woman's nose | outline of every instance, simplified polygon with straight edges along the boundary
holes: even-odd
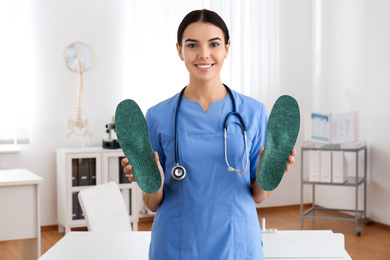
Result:
[[[203,59],[208,59],[210,56],[210,52],[208,48],[204,47],[202,47],[201,49],[200,47],[198,54],[198,58]]]

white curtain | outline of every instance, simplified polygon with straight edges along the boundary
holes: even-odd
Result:
[[[30,29],[31,23],[29,19],[29,1],[25,0],[17,1],[5,1],[0,1],[0,31],[2,40],[0,42],[0,134],[0,145],[5,144],[14,144],[29,143],[28,127],[30,118],[31,104],[30,100],[32,88],[32,72],[31,63],[32,59],[31,44],[31,31]]]
[[[192,10],[206,8],[216,12],[226,21],[231,37],[231,49],[222,71],[222,81],[234,89],[246,95],[251,96],[269,106],[268,101],[273,100],[278,87],[278,0],[193,0],[189,1],[177,0],[166,1],[162,0],[128,0],[124,13],[127,18],[126,27],[126,35],[123,47],[126,61],[123,67],[125,77],[124,82],[127,87],[126,95],[141,101],[141,108],[147,108],[177,92],[188,83],[188,74],[183,64],[178,58],[175,45],[177,28],[183,17]],[[145,94],[150,96],[145,100]],[[149,94],[153,89],[153,95]]]
[[[124,87],[123,94],[138,101],[143,110],[180,91],[188,82],[188,73],[178,57],[175,46],[177,28],[183,17],[192,10],[205,8],[213,10],[220,14],[229,27],[231,38],[231,49],[222,71],[222,80],[233,89],[259,100],[269,107],[270,103],[278,93],[278,11],[279,0],[152,0],[129,0],[120,2],[123,6],[122,13],[116,17],[124,18],[124,27],[111,29],[123,31],[123,64],[107,64],[107,66],[117,66],[123,76]],[[30,0],[0,1],[0,29],[2,37],[0,44],[0,94],[0,144],[9,143],[27,143],[29,139],[29,128],[34,94],[34,69],[31,65],[33,60],[31,29],[33,25],[30,18]]]

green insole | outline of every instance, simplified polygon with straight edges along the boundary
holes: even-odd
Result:
[[[147,123],[141,110],[135,101],[128,99],[118,104],[115,115],[115,128],[120,145],[132,168],[133,173],[140,188],[145,192],[151,194],[159,190],[161,186],[161,176],[154,156],[149,137],[149,133]]]
[[[259,185],[263,190],[270,191],[274,190],[280,183],[283,176],[289,160],[289,158],[296,142],[298,136],[300,125],[300,110],[297,102],[292,96],[285,95],[278,98],[273,107],[268,121],[265,147],[257,174],[257,181]]]

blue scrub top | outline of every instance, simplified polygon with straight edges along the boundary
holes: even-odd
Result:
[[[149,254],[149,259],[257,259],[263,259],[261,234],[257,212],[250,190],[250,179],[256,179],[256,170],[260,148],[265,144],[268,113],[264,105],[254,99],[232,91],[236,102],[237,112],[241,114],[246,126],[249,157],[247,173],[229,172],[225,161],[223,130],[223,124],[227,114],[232,111],[232,100],[228,94],[223,99],[211,103],[206,113],[199,103],[188,100],[183,96],[178,115],[178,145],[179,163],[186,168],[187,174],[184,180],[179,181],[171,178],[171,169],[175,166],[174,131],[175,111],[179,94],[150,108],[146,115],[153,150],[157,151],[165,174],[164,189],[164,197],[162,203],[158,209],[152,227],[152,236]],[[229,124],[227,140],[228,163],[233,167],[241,170],[245,165],[245,148],[242,130],[238,124]],[[232,116],[229,121],[239,122],[238,118]]]

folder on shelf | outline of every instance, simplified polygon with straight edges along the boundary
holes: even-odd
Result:
[[[78,182],[79,186],[84,186],[89,185],[90,181],[89,183],[89,161],[88,159],[80,158],[78,161]]]
[[[108,181],[110,182],[112,181],[118,184],[120,183],[119,181],[121,174],[120,176],[121,163],[119,158],[119,164],[118,161],[118,157],[108,157],[107,161],[108,165]]]
[[[78,200],[78,196],[77,198],[78,193],[77,192],[73,192],[72,195],[72,219],[74,220],[79,219]]]
[[[320,152],[317,150],[310,150],[309,153],[309,181],[312,182],[319,182],[320,180]]]
[[[78,219],[85,219],[84,215],[84,211],[83,213],[80,203],[78,199],[78,193],[79,193],[78,191],[76,195],[77,199],[76,197],[77,201],[78,213]]]
[[[347,172],[348,174],[347,167],[347,162],[343,151],[333,151],[332,154],[332,179],[334,183],[343,183],[347,181]]]
[[[89,159],[89,164],[88,175],[89,185],[96,185],[96,163],[95,159]]]
[[[320,182],[329,182],[329,184],[332,180],[331,179],[332,174],[331,171],[331,151],[320,151]]]
[[[129,207],[129,214],[131,217],[133,213],[132,210],[132,194],[133,190],[128,190],[129,194],[129,205],[128,203]]]
[[[72,186],[78,186],[78,159],[72,159]]]

